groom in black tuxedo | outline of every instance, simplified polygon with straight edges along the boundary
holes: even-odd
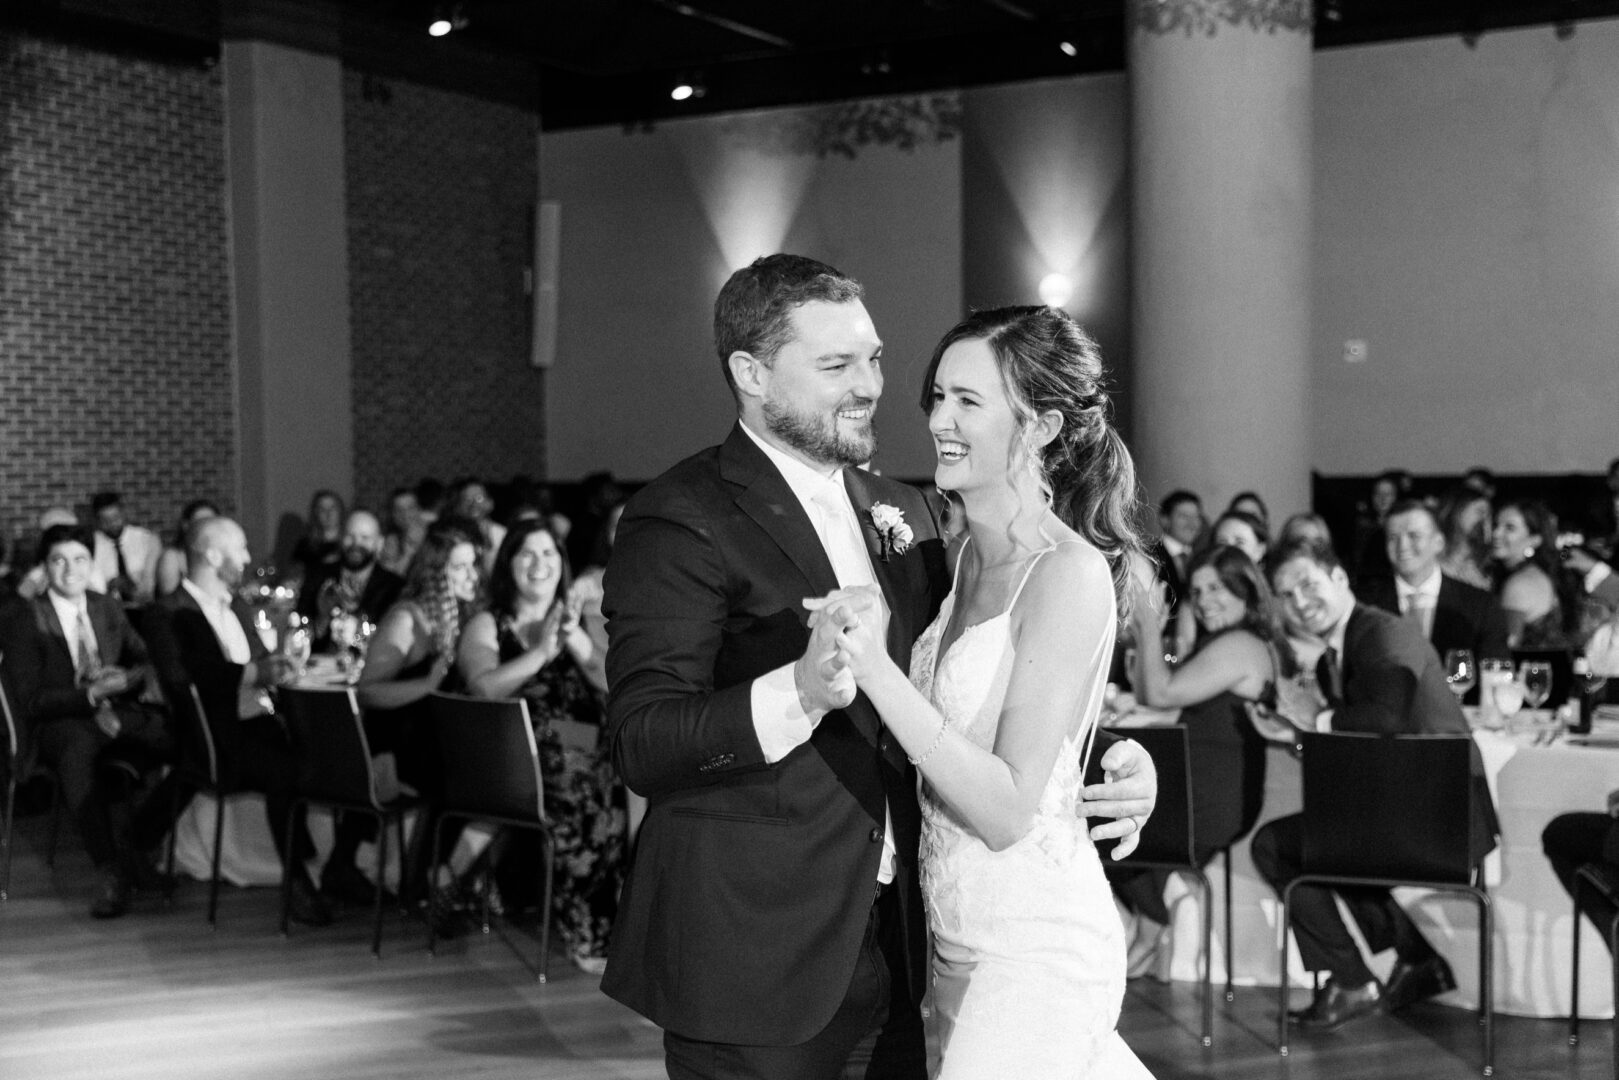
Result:
[[[726,441],[677,465],[640,492],[625,509],[605,579],[609,730],[614,756],[629,788],[648,797],[649,807],[618,915],[603,990],[665,1028],[666,1065],[671,1078],[924,1077],[927,1059],[920,1014],[928,945],[916,864],[920,825],[915,772],[847,672],[829,663],[837,633],[857,614],[843,609],[810,630],[802,600],[845,586],[876,583],[884,595],[888,648],[902,668],[949,587],[943,543],[920,492],[859,469],[876,451],[871,418],[882,389],[881,344],[853,279],[799,255],[773,255],[733,274],[715,303],[716,348],[740,415]],[[1148,759],[1133,743],[1111,746],[1103,762],[1119,780],[1089,812],[1116,817],[1100,834],[1133,836],[1151,806],[1155,783]]]

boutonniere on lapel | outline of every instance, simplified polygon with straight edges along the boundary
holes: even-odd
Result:
[[[879,502],[873,503],[868,512],[878,536],[881,561],[887,563],[892,555],[904,555],[913,543],[914,535],[909,525],[904,522],[903,512],[896,507]]]

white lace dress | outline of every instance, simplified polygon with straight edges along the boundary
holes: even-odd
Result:
[[[1110,629],[1093,656],[1074,658],[1090,673],[1084,711],[1064,743],[1028,834],[1004,851],[992,852],[922,783],[921,879],[933,941],[933,1013],[943,1055],[936,1080],[1052,1080],[1071,1077],[1125,1078],[1149,1075],[1115,1032],[1125,983],[1126,959],[1123,932],[1099,858],[1078,811],[1085,764],[1100,711],[1114,636]],[[941,658],[937,651],[955,603],[954,590],[913,649],[911,680],[952,728],[987,750],[992,750],[1014,660],[1009,615],[1027,581],[1027,571],[1006,612],[967,628]],[[1113,596],[1096,598],[1109,606],[1112,627]]]

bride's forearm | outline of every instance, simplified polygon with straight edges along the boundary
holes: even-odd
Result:
[[[1045,778],[1022,778],[1011,764],[946,726],[943,718],[898,669],[890,664],[861,685],[887,726],[933,789],[990,849],[998,851],[1010,846],[1028,832]]]

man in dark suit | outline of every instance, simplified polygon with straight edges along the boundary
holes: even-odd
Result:
[[[1393,574],[1375,575],[1357,584],[1356,595],[1361,602],[1406,617],[1416,623],[1441,657],[1451,649],[1470,649],[1478,660],[1489,658],[1511,659],[1505,616],[1496,598],[1486,591],[1442,574],[1439,563],[1445,548],[1445,538],[1432,509],[1420,500],[1406,499],[1395,504],[1385,521],[1387,554]]]
[[[1291,619],[1326,642],[1316,670],[1320,694],[1306,697],[1290,680],[1278,685],[1281,712],[1298,725],[1312,730],[1386,733],[1469,734],[1470,729],[1448,685],[1440,659],[1414,622],[1356,602],[1349,579],[1329,544],[1305,539],[1286,545],[1277,553],[1271,580]],[[1385,987],[1374,978],[1340,916],[1330,888],[1311,886],[1294,890],[1292,925],[1306,969],[1330,969],[1331,977],[1297,1020],[1304,1027],[1330,1031],[1355,1018],[1379,1011],[1393,1011],[1456,987],[1452,972],[1385,889],[1369,888],[1340,891],[1373,953],[1395,947],[1398,959]],[[1295,815],[1272,821],[1256,832],[1250,848],[1257,868],[1278,893],[1301,872],[1302,817]],[[1498,828],[1477,748],[1473,749],[1474,863],[1494,848]]]
[[[100,879],[90,913],[97,918],[113,918],[127,913],[135,886],[155,886],[155,876],[142,851],[158,840],[161,827],[148,813],[137,816],[134,801],[149,776],[169,758],[173,749],[161,696],[149,672],[147,645],[126,619],[120,601],[89,589],[93,567],[94,535],[78,525],[53,525],[42,534],[39,551],[48,584],[44,594],[10,607],[0,634],[0,647],[23,720],[23,761],[34,755],[56,769],[65,806],[75,821]]]
[[[379,521],[369,510],[357,509],[348,514],[341,539],[339,561],[315,571],[301,586],[297,611],[312,623],[314,650],[324,651],[332,645],[332,618],[335,611],[377,623],[398,598],[404,584],[404,578],[377,564],[384,544]]]
[[[808,629],[803,599],[855,584],[878,583],[887,602],[889,649],[902,666],[948,587],[944,547],[920,492],[856,468],[875,453],[872,414],[882,387],[880,344],[855,281],[812,259],[775,254],[733,274],[715,303],[716,348],[740,414],[728,440],[675,466],[630,500],[604,581],[608,623],[609,737],[625,782],[650,802],[617,918],[603,990],[665,1028],[666,1065],[672,1078],[923,1077],[927,1058],[919,1011],[928,947],[916,866],[920,822],[914,769],[845,672],[826,662],[848,611]],[[1155,786],[1145,754],[1128,742],[1109,746],[1102,763],[1120,779],[1091,813],[1135,817],[1098,827],[1104,835],[1134,835]]]
[[[1156,564],[1158,579],[1164,583],[1170,614],[1176,610],[1181,600],[1188,592],[1188,570],[1204,528],[1205,518],[1199,497],[1191,491],[1176,489],[1161,499],[1159,510],[1160,538],[1149,547],[1149,554]]]
[[[293,676],[290,660],[270,654],[253,628],[251,611],[235,593],[251,560],[244,531],[232,519],[218,516],[195,522],[186,538],[187,573],[179,588],[148,610],[147,623],[153,661],[172,702],[189,697],[189,684],[195,684],[213,738],[221,781],[226,787],[264,792],[268,822],[279,852],[287,852],[287,815],[294,793],[298,767],[268,691]],[[295,824],[290,916],[302,922],[319,926],[331,922],[331,913],[315,891],[303,866],[313,848],[301,819]]]

